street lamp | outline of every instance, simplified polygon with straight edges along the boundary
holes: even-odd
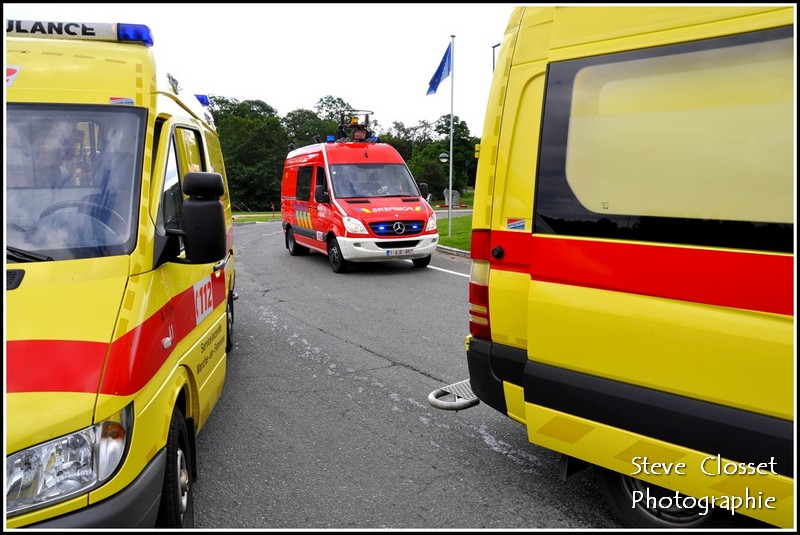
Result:
[[[452,192],[452,171],[450,177],[449,189],[447,191],[448,199],[446,199],[448,208],[448,236],[450,236],[452,227],[451,219],[452,207],[452,201],[453,197]],[[444,152],[439,154],[438,159],[442,164],[446,164],[449,160],[449,154]]]

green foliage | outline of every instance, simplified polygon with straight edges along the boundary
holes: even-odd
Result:
[[[318,116],[324,120],[334,122],[337,126],[339,123],[341,114],[346,111],[352,110],[354,108],[342,99],[328,95],[319,99],[315,107]]]
[[[325,140],[327,135],[336,135],[338,127],[338,121],[324,120],[319,118],[316,113],[310,110],[299,109],[288,113],[284,118],[283,123],[286,129],[289,140],[296,148],[314,143],[318,143]]]
[[[426,146],[421,150],[417,150],[413,156],[406,162],[417,183],[427,183],[433,200],[439,200],[444,198],[444,190],[448,188],[449,182],[449,168],[447,164],[442,164],[439,160],[439,154],[450,151],[445,141],[437,141]]]
[[[470,243],[472,224],[472,215],[451,215],[450,220],[446,215],[437,217],[437,224],[440,237],[439,242],[443,246],[466,251],[470,251]]]

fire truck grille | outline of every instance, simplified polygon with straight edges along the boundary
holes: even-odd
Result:
[[[420,234],[424,229],[424,221],[387,221],[383,222],[378,222],[370,223],[370,227],[373,233],[377,236],[383,237],[396,236],[407,236]]]

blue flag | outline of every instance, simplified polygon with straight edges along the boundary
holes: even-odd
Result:
[[[441,81],[448,77],[452,71],[452,41],[448,46],[442,59],[430,82],[428,90],[426,94],[430,95],[436,92]]]

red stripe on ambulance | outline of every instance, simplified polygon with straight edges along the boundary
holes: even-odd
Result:
[[[226,303],[225,272],[219,272],[183,292],[138,326],[112,343],[106,369],[100,385],[100,373],[107,345],[102,343],[70,340],[24,340],[7,342],[7,377],[15,380],[7,384],[7,393],[32,392],[72,392],[95,393],[99,389],[100,394],[125,396],[133,394],[145,386],[159,370],[175,348],[213,308]],[[72,368],[80,368],[80,373],[66,371]],[[170,342],[166,349],[163,342],[168,338]],[[171,318],[166,323],[162,318]]]
[[[638,294],[776,314],[793,315],[794,276],[792,255],[705,249],[616,242],[605,242],[557,237],[545,237],[517,232],[495,231],[491,233],[491,248],[501,247],[505,254],[501,260],[492,259],[492,269],[530,273],[532,280]]]

